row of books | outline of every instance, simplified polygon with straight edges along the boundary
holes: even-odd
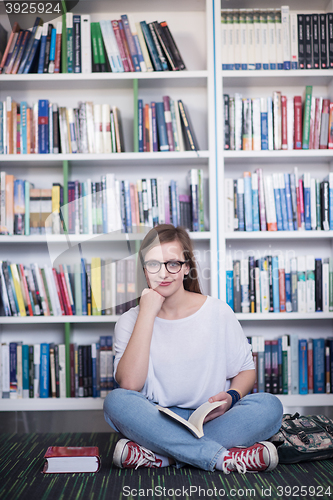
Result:
[[[226,257],[226,303],[237,313],[285,313],[296,312],[300,313],[333,312],[333,258],[316,258],[312,255],[302,255],[290,258],[285,254],[263,256],[257,259],[253,256],[233,260],[231,254]]]
[[[92,22],[89,15],[74,14],[69,12],[63,20],[57,21],[54,26],[51,22],[45,24],[40,17],[36,18],[32,29],[27,30],[21,29],[18,22],[14,23],[12,30],[7,41],[7,32],[1,27],[2,33],[0,51],[3,55],[0,61],[0,73],[8,74],[45,73],[71,73],[112,72],[120,73],[125,72],[140,72],[182,70],[186,69],[184,62],[166,21],[148,23],[144,21],[134,23],[136,32],[133,32],[127,14],[121,15],[121,19],[110,20],[104,19],[98,22]],[[66,50],[61,47],[65,44]]]
[[[289,6],[283,6],[279,9],[222,9],[221,14],[222,61],[222,70],[277,70],[304,69],[325,69],[333,67],[333,13],[297,13],[289,11]]]
[[[105,397],[116,385],[113,376],[113,336],[101,336],[98,342],[86,345],[70,344],[69,349],[70,362],[68,371],[66,364],[66,344],[45,343],[28,345],[20,341],[0,344],[1,353],[0,360],[0,394],[2,399],[45,398],[88,397]]]
[[[294,167],[294,173],[275,173],[271,175],[263,175],[261,167],[252,173],[247,171],[243,172],[243,176],[237,179],[225,178],[225,232],[240,231],[318,231],[322,230],[327,231],[333,229],[333,173],[329,173],[323,180],[313,178],[308,171],[299,177],[298,172],[298,167]]]
[[[168,96],[163,96],[163,102],[154,102],[144,104],[142,99],[138,99],[138,136],[139,152],[174,151],[182,151],[189,150],[197,151],[199,148],[190,119],[189,114],[181,100],[175,101]]]
[[[0,316],[79,316],[91,315],[96,316],[121,314],[130,308],[137,305],[136,282],[136,264],[133,258],[124,259],[116,261],[93,256],[89,262],[83,258],[74,265],[59,264],[57,269],[46,264],[40,266],[36,262],[29,265],[16,264],[5,261],[0,261]]]
[[[153,227],[158,224],[171,223],[176,226],[181,226],[196,232],[205,230],[204,193],[203,169],[190,169],[187,176],[188,188],[185,194],[179,193],[178,181],[174,180],[167,181],[161,177],[138,179],[135,183],[128,180],[117,180],[114,174],[110,173],[102,176],[99,183],[88,179],[84,181],[69,181],[67,187],[67,197],[68,203],[64,206],[64,186],[54,182],[52,188],[42,189],[37,188],[28,181],[17,179],[11,174],[0,172],[0,235],[61,234],[66,231],[70,234],[105,234],[117,231],[128,233],[139,231],[145,227]]]
[[[252,346],[252,351],[256,369],[256,381],[252,392],[269,392],[275,394],[333,394],[333,337],[323,338],[298,338],[298,334],[285,334],[277,339],[267,340],[262,336],[254,336],[247,338]]]
[[[236,93],[234,97],[224,94],[224,150],[268,150],[333,149],[333,103],[328,99],[312,95],[312,86],[307,86],[303,104],[301,96],[288,97],[275,90],[272,97],[242,98],[242,94]]]

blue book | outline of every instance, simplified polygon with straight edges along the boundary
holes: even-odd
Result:
[[[29,345],[23,344],[22,347],[22,376],[23,394],[23,398],[29,398]]]
[[[169,147],[165,119],[164,110],[164,106],[163,102],[157,102],[155,105],[156,110],[157,128],[158,134],[159,150],[162,151],[169,151]]]
[[[285,284],[286,304],[286,312],[292,312],[291,291],[291,281],[290,266],[290,262],[288,258],[287,257],[285,264]]]
[[[268,150],[268,118],[267,105],[267,101],[264,97],[261,100],[261,150]]]
[[[287,210],[288,224],[289,231],[294,231],[293,216],[292,201],[291,196],[290,181],[290,177],[288,173],[285,173],[284,176],[285,183],[286,201]]]
[[[40,50],[39,55],[38,68],[37,73],[39,74],[43,74],[44,72],[44,64],[46,49],[46,44],[48,27],[48,23],[44,23],[43,27],[40,44]]]
[[[252,195],[251,176],[250,172],[244,172],[243,183],[244,181],[244,198],[245,220],[245,230],[248,231],[253,231],[252,207]]]
[[[4,121],[3,110],[3,103],[4,102],[0,101],[0,154],[4,154],[4,129],[3,125]]]
[[[324,179],[324,181],[328,181],[329,183],[329,224],[330,230],[333,230],[333,173],[329,173]],[[310,222],[310,230],[311,228],[311,220]],[[305,194],[304,193],[304,198],[305,198]],[[304,200],[304,205],[305,203],[305,199]]]
[[[9,345],[9,352],[10,360],[9,358],[10,378],[10,398],[13,398],[12,397],[16,399],[17,395],[17,374],[16,376],[17,370],[17,343],[15,342],[10,342]]]
[[[107,373],[107,390],[109,391],[113,389],[113,374],[111,370],[109,368],[113,366],[112,360],[113,356],[112,348],[113,346],[113,339],[111,335],[107,335],[106,338],[107,358],[107,368],[108,366]]]
[[[81,15],[75,13],[73,16],[73,65],[74,73],[81,73]],[[51,40],[51,49],[52,47],[52,38]],[[54,31],[52,30],[52,36]],[[101,20],[100,25],[101,27]]]
[[[49,59],[49,63],[53,61],[53,63],[54,65],[56,50],[56,35],[57,31],[56,28],[53,28],[51,32],[50,50]],[[54,72],[54,67],[53,65],[53,70],[52,73]],[[51,72],[50,69],[49,72]],[[79,72],[81,72],[80,70]]]
[[[172,223],[176,228],[178,225],[178,221],[177,200],[177,181],[171,179],[170,184],[170,191],[171,213]],[[194,222],[193,220],[193,224],[194,226]]]
[[[283,173],[279,173],[280,193],[281,202],[282,222],[284,232],[289,230],[288,220],[287,205],[285,181]]]
[[[21,120],[20,124],[21,128],[21,153],[23,154],[27,154],[27,106],[28,108],[27,102],[23,101],[20,104],[20,108]]]
[[[41,18],[40,17],[36,17],[36,19],[34,25],[33,25],[30,38],[27,44],[23,55],[21,61],[17,74],[21,74],[24,72],[25,66],[27,62],[31,52],[34,42],[37,29],[41,22]]]
[[[283,364],[282,343],[282,337],[279,337],[278,340],[278,393],[281,394],[283,393],[283,372],[282,368]]]
[[[276,213],[277,225],[277,230],[282,232],[283,228],[282,212],[281,201],[281,197],[279,185],[279,179],[278,174],[273,174],[273,186],[275,202]]]
[[[313,338],[313,367],[314,389],[314,393],[318,393],[325,394],[325,342],[324,338]]]
[[[148,50],[153,66],[155,71],[161,71],[163,70],[158,54],[155,43],[154,42],[149,28],[146,22],[147,21],[141,21],[140,23],[142,31]]]
[[[36,31],[35,36],[33,40],[33,44],[31,49],[27,60],[23,70],[23,74],[28,74],[30,71],[32,65],[38,53],[38,48],[41,41],[42,31],[43,33],[43,27],[39,26]],[[45,56],[45,52],[44,50],[44,54]]]
[[[49,110],[49,101],[41,98],[38,102],[38,150],[39,154],[49,154],[49,126],[48,122]]]
[[[297,208],[297,200],[296,187],[296,183],[295,174],[290,174],[290,184],[291,198],[292,204],[293,222],[294,230],[297,231],[298,229]]]
[[[139,41],[139,39],[137,34],[133,34],[133,37],[135,45],[137,52],[139,63],[141,70],[142,71],[146,71],[146,65],[143,56],[141,48]]]
[[[278,260],[278,256],[273,256],[272,259],[272,267],[273,289],[273,312],[280,312],[280,306],[279,287],[279,272],[278,267],[279,269]]]
[[[239,231],[244,231],[245,229],[244,205],[244,178],[239,178],[241,179],[237,179],[237,213],[239,224]]]
[[[41,359],[40,360],[40,398],[48,398],[49,396],[50,377],[50,373],[49,344],[47,343],[42,343],[40,346]]]
[[[304,174],[303,184],[304,202],[304,216],[305,230],[311,230],[311,199],[310,178],[310,174]],[[333,200],[333,191],[332,193],[332,202]]]
[[[299,393],[302,394],[308,394],[308,366],[307,368],[308,361],[307,356],[308,358],[307,349],[307,340],[305,339],[300,339],[299,342]]]
[[[152,124],[152,132],[153,148],[153,152],[157,152],[158,150],[158,140],[157,127],[156,108],[156,103],[151,101]]]
[[[139,152],[143,152],[144,151],[143,144],[143,135],[144,131],[143,116],[143,101],[142,99],[138,99],[138,138],[139,148]]]
[[[259,202],[258,181],[258,174],[253,172],[252,177],[252,213],[253,227],[253,231],[260,231],[259,207]]]
[[[82,301],[82,315],[87,315],[87,298],[86,279],[86,273],[85,262],[83,258],[81,258],[81,281]]]
[[[96,360],[97,352],[96,343],[92,343],[91,348],[91,357],[92,377],[92,397],[95,398],[97,397],[97,358]]]
[[[234,309],[234,286],[233,273],[233,269],[226,271],[226,302],[230,307],[233,311]]]
[[[122,180],[124,192],[125,206],[126,227],[126,232],[132,232],[132,215],[131,210],[130,189],[130,182],[127,180],[123,181]]]
[[[133,64],[136,72],[141,72],[141,69],[138,56],[137,51],[134,40],[131,30],[128,18],[126,14],[120,16],[122,20],[126,38],[131,57],[132,57]]]

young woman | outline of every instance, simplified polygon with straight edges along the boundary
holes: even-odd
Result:
[[[186,230],[166,224],[155,227],[144,238],[139,253],[139,274],[145,278],[145,287],[142,292],[139,306],[132,308],[120,317],[115,328],[115,378],[120,387],[109,393],[104,403],[105,420],[126,438],[118,440],[113,457],[114,464],[122,468],[180,466],[187,464],[210,471],[221,470],[225,473],[236,470],[240,473],[271,470],[279,463],[275,446],[266,440],[280,429],[283,410],[279,399],[268,393],[249,394],[255,382],[255,370],[250,346],[234,313],[224,301],[201,294],[191,241]],[[207,401],[223,401],[227,403],[211,411],[205,418],[203,438],[198,439],[185,427],[159,411],[155,404],[167,407],[187,420],[194,410]]]

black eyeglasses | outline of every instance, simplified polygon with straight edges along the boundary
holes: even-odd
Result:
[[[173,261],[161,262],[154,260],[149,260],[151,261],[144,262],[144,267],[149,273],[154,274],[158,273],[163,265],[165,265],[167,271],[172,274],[176,274],[179,273],[182,267],[187,261]]]

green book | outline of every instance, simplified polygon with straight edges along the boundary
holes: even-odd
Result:
[[[305,101],[304,105],[303,126],[303,132],[302,149],[309,149],[310,127],[311,104],[312,98],[312,86],[308,85],[310,86],[306,86]]]
[[[66,16],[66,28],[67,50],[67,72],[69,73],[73,73],[73,13],[67,11]]]
[[[91,32],[92,52],[93,72],[100,72],[100,63],[98,46],[97,37],[97,23],[92,21],[91,26]]]
[[[100,24],[98,21],[96,24],[96,30],[97,44],[99,59],[100,66],[100,70],[101,72],[105,72],[107,71],[106,66],[106,60],[105,55],[104,46],[101,29]]]

